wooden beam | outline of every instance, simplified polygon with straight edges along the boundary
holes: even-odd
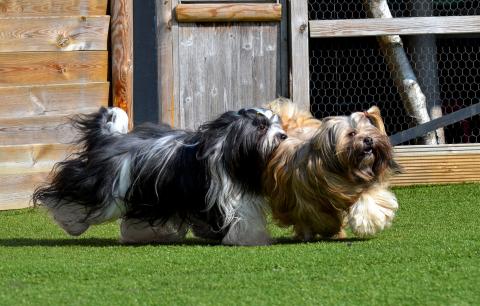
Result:
[[[294,1],[290,1],[290,15],[291,59],[291,98],[294,103],[300,105],[301,108],[308,110],[310,109],[310,101],[309,82],[310,78],[309,71],[309,66],[308,19],[308,5],[307,1],[292,0]]]
[[[437,145],[433,146],[429,145],[399,146],[395,147],[395,159],[404,169],[404,173],[394,176],[392,180],[392,185],[396,186],[426,184],[445,184],[469,182],[480,182],[480,144],[458,144],[454,145]]]
[[[480,18],[477,16],[447,16],[443,17],[419,17],[397,18],[385,18],[353,19],[331,20],[310,20],[310,36],[313,38],[330,37],[348,37],[371,36],[394,35],[442,34],[451,34],[476,33],[480,32]]]
[[[112,69],[112,81],[113,105],[121,108],[127,112],[129,119],[129,127],[131,128],[133,124],[133,45],[133,0],[111,0],[111,47]]]
[[[107,11],[107,6],[108,0],[31,0],[9,0],[5,1],[0,1],[0,17],[21,16],[25,17],[28,16],[73,16],[80,15],[84,16],[99,15],[105,15]]]
[[[281,19],[282,8],[281,4],[266,4],[250,3],[246,4],[230,3],[222,3],[220,4],[180,4],[175,7],[176,18],[178,22],[235,22],[248,21],[252,22],[271,21],[280,21]]]
[[[0,86],[15,85],[29,85],[40,84],[63,83],[96,82],[103,82],[107,80],[108,60],[108,55],[107,51],[78,51],[74,52],[24,52],[0,53]]]
[[[108,105],[109,91],[109,82],[98,82],[96,83],[60,84],[28,86],[16,86],[0,87],[0,95],[1,99],[0,108],[0,118],[12,118],[29,117],[37,115],[62,115],[78,113],[84,113],[96,111],[99,107]]]
[[[107,40],[109,25],[109,16],[100,16],[86,17],[82,16],[60,17],[12,17],[0,18],[0,52],[37,51],[62,51],[85,50],[107,50]]]

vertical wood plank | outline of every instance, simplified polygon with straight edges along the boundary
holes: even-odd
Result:
[[[173,109],[172,125],[176,127],[185,128],[184,116],[182,114],[182,103],[180,93],[180,54],[179,56],[180,48],[180,26],[176,20],[176,19],[172,17],[172,49],[173,54],[172,58],[173,62],[173,93],[171,103],[171,109]],[[179,0],[172,0],[172,7],[176,7],[179,3]],[[187,24],[181,26],[187,26]]]
[[[291,91],[291,97],[294,103],[300,104],[303,109],[310,109],[309,74],[309,67],[308,24],[308,5],[307,0],[290,0],[290,6],[291,54],[291,72],[292,76]]]
[[[228,110],[237,110],[243,107],[261,106],[273,99],[277,96],[277,68],[279,23],[234,23],[222,24],[218,23],[199,26],[195,24],[179,24],[179,79],[180,111],[181,127],[196,128],[200,123],[209,120]]]
[[[133,0],[111,0],[111,46],[112,68],[112,79],[113,105],[120,107],[126,111],[129,117],[129,124],[131,129],[133,122]]]
[[[157,24],[157,49],[158,85],[159,107],[159,116],[160,120],[173,126],[176,122],[175,117],[174,80],[173,49],[174,49],[173,32],[172,28],[174,21],[172,17],[173,4],[172,0],[156,0]]]
[[[279,0],[282,5],[282,19],[280,23],[280,33],[277,44],[279,49],[277,60],[277,73],[276,77],[278,81],[277,84],[277,96],[288,97],[289,95],[289,45],[288,22],[289,20],[287,0]]]

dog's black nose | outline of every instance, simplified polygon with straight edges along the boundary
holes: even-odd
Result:
[[[281,133],[276,136],[282,140],[284,140],[288,138],[288,136],[286,134],[282,133]]]
[[[372,138],[367,136],[368,137],[365,137],[363,141],[365,145],[370,146],[372,146],[373,142],[373,139]]]

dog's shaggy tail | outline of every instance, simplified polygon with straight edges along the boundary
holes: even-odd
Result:
[[[50,175],[50,182],[38,187],[34,192],[32,198],[34,206],[43,206],[50,212],[57,223],[68,233],[75,236],[82,234],[90,225],[117,218],[123,213],[124,207],[123,203],[119,203],[112,194],[112,189],[121,184],[117,181],[124,176],[128,181],[129,160],[123,160],[119,156],[118,161],[121,167],[115,167],[106,161],[102,167],[90,167],[91,158],[96,158],[98,149],[104,147],[118,136],[127,133],[128,123],[128,118],[125,112],[118,108],[108,108],[101,107],[96,113],[75,116],[72,120],[72,125],[78,130],[79,136],[78,142],[80,146],[79,151],[63,161],[56,163]],[[101,171],[112,174],[107,176],[100,175]],[[97,160],[94,164],[100,163]]]
[[[128,131],[128,116],[122,109],[115,107],[109,108],[101,107],[97,112],[89,114],[81,114],[72,118],[72,124],[79,133],[80,137],[77,141],[83,145],[85,151],[90,151],[105,144],[105,142],[113,136],[119,134],[126,134]]]
[[[282,122],[283,129],[287,132],[296,128],[309,127],[313,127],[315,128],[321,126],[321,121],[317,119],[306,109],[302,109],[297,105],[290,100],[286,98],[278,98],[268,103],[266,107],[271,110],[275,113],[281,118]]]

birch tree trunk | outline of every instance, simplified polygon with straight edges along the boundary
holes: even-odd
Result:
[[[402,99],[405,108],[408,114],[414,118],[419,125],[430,121],[430,117],[426,105],[426,98],[421,89],[404,50],[402,41],[399,35],[387,35],[377,37],[381,50],[386,60]],[[364,0],[365,7],[370,16],[374,18],[392,18],[392,16],[386,0]],[[437,144],[436,136],[434,132],[430,132],[424,136],[424,140],[425,144]]]

